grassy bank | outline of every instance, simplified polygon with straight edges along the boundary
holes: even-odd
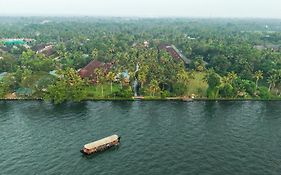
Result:
[[[247,98],[243,99],[239,98],[218,98],[214,99],[204,98],[193,98],[195,99],[188,98],[188,99],[181,97],[169,97],[165,98],[155,97],[144,97],[140,99],[138,98],[130,97],[132,98],[88,98],[81,101],[281,101],[281,98],[264,99],[256,98]],[[0,98],[0,101],[44,101],[44,99],[40,98],[13,98],[15,99]]]

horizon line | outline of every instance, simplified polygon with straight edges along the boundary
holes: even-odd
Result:
[[[49,17],[53,18],[58,17],[82,17],[101,18],[132,18],[151,19],[166,19],[164,18],[177,19],[182,18],[182,19],[186,18],[193,19],[264,19],[281,20],[281,17],[253,17],[247,16],[243,17],[233,16],[156,16],[152,15],[150,16],[130,15],[97,15],[77,14],[23,14],[1,14],[0,12],[0,17]]]

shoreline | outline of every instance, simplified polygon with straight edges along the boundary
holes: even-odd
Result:
[[[79,102],[90,101],[179,101],[184,102],[203,101],[281,101],[281,98],[273,99],[234,99],[236,98],[231,99],[227,99],[219,98],[215,99],[201,98],[193,98],[195,99],[190,98],[186,99],[181,97],[174,97],[172,98],[132,98],[104,98],[88,99],[82,100]],[[0,101],[45,101],[44,99],[38,98],[19,98],[11,99],[1,98]],[[73,102],[71,101],[65,101],[68,102]],[[77,103],[79,103],[78,101]]]

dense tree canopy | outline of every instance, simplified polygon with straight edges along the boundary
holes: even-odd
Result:
[[[32,97],[50,99],[57,103],[65,101],[79,101],[83,99],[102,98],[126,98],[133,95],[133,84],[137,78],[140,95],[156,97],[173,96],[188,96],[195,95],[199,97],[218,98],[280,98],[281,84],[281,33],[280,20],[266,20],[210,19],[138,19],[108,18],[48,18],[50,22],[41,24],[46,18],[18,18],[0,17],[0,35],[4,38],[30,38],[35,40],[25,45],[5,46],[3,40],[0,44],[0,73],[7,72],[4,78],[0,78],[0,96],[15,92],[18,88],[28,88],[32,90]],[[109,72],[100,69],[94,70],[98,80],[94,84],[86,79],[81,79],[78,74],[79,70],[93,60],[97,60],[103,63],[115,63]],[[174,58],[175,57],[159,47],[164,44],[175,45],[181,54],[191,61],[187,64]],[[49,55],[39,52],[40,46],[53,45],[53,52]],[[122,76],[124,72],[128,72],[129,80]],[[135,71],[138,64],[139,70],[136,78]]]

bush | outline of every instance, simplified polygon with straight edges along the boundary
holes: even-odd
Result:
[[[218,97],[218,88],[214,87],[216,88],[210,88],[210,86],[207,90],[207,97],[211,99],[214,99]]]
[[[269,91],[268,92],[268,88],[264,87],[260,87],[259,89],[258,96],[263,99],[271,99],[271,95]]]
[[[196,91],[197,95],[197,96],[202,97],[206,96],[205,92],[203,88],[199,87],[199,89],[198,87]]]
[[[170,93],[166,90],[160,92],[161,94],[161,98],[165,98],[170,96]]]
[[[229,84],[227,84],[223,86],[219,89],[219,93],[221,97],[228,98],[226,97],[230,98],[228,97],[233,97],[234,95],[234,91],[233,87]]]
[[[176,96],[181,96],[185,94],[186,92],[186,88],[182,85],[179,83],[175,83],[173,86],[173,94]]]
[[[245,80],[245,84],[244,85],[247,93],[251,95],[252,97],[255,93],[255,83],[251,81],[247,80]]]
[[[119,97],[126,98],[130,98],[134,95],[133,94],[131,87],[130,86],[126,88],[124,86],[120,91],[114,92],[114,96]]]

